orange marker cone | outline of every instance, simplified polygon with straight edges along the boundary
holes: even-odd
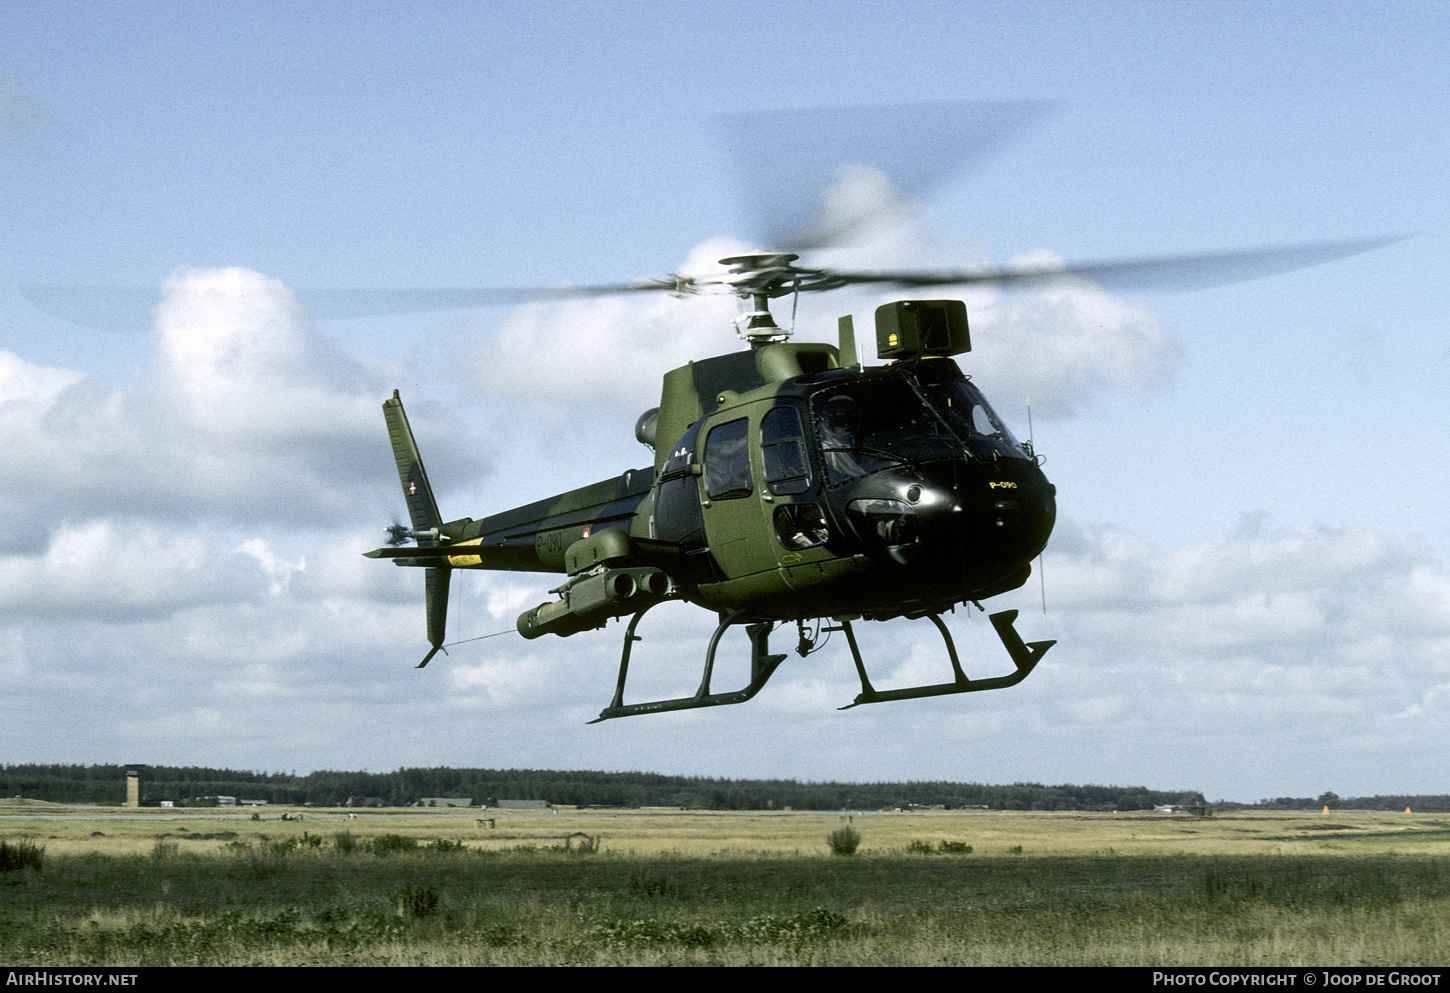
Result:
[[[1330,813],[1328,805],[1323,806],[1322,815],[1327,817]]]
[[[1411,809],[1408,805],[1405,809],[1405,814],[1409,814],[1411,813]]]

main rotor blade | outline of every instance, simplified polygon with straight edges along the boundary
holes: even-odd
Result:
[[[1050,266],[985,269],[857,272],[828,269],[799,270],[801,290],[827,290],[854,283],[907,288],[962,285],[1040,286],[1071,278],[1087,278],[1113,291],[1196,290],[1257,279],[1319,265],[1396,243],[1409,235],[1391,236],[1249,250]],[[654,292],[693,293],[710,286],[729,287],[740,277],[725,272],[717,276],[666,276],[632,283],[589,286],[487,289],[451,288],[401,290],[295,290],[299,301],[318,319],[340,319],[523,304],[627,293]],[[137,318],[154,307],[158,292],[135,287],[64,286],[22,284],[19,292],[38,309],[78,325],[107,330],[132,330]],[[782,293],[792,284],[786,265],[779,281]]]
[[[688,281],[673,278],[624,284],[594,286],[484,289],[462,288],[408,289],[295,289],[299,302],[317,319],[332,320],[500,306],[636,292],[669,291],[688,292]],[[144,316],[150,314],[158,303],[159,291],[155,288],[102,286],[64,286],[40,284],[20,284],[19,293],[36,308],[55,317],[88,328],[131,332],[145,330]]]
[[[1045,117],[1052,104],[1040,101],[962,101],[721,114],[715,118],[727,154],[734,160],[745,186],[744,195],[756,230],[751,233],[771,249],[797,251],[839,242],[872,220],[870,204],[847,205],[845,210],[827,208],[824,198],[841,177],[843,165],[878,169],[899,192],[916,201],[956,173],[989,161]]]
[[[576,287],[506,288],[498,289],[447,288],[390,290],[370,289],[299,289],[295,291],[300,302],[316,317],[323,319],[343,319],[526,304],[615,294],[677,290],[679,285],[673,280],[649,280],[635,283]]]
[[[1051,266],[968,270],[848,272],[824,269],[822,278],[833,286],[845,284],[877,284],[907,288],[946,285],[990,285],[1023,286],[1045,285],[1068,278],[1088,278],[1109,290],[1196,290],[1253,280],[1315,266],[1369,251],[1404,240],[1408,234],[1250,250]]]
[[[91,329],[130,332],[144,331],[148,325],[146,317],[157,303],[158,293],[156,288],[136,287],[67,286],[32,284],[19,284],[18,290],[22,297],[39,310],[67,322]]]

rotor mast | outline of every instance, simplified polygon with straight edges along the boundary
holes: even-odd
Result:
[[[820,275],[819,271],[799,268],[793,264],[800,256],[792,253],[765,253],[730,257],[718,261],[729,268],[731,275],[722,281],[739,297],[750,302],[751,310],[736,320],[737,334],[754,348],[787,340],[793,331],[779,327],[769,309],[769,299],[817,287],[808,284],[811,277]]]

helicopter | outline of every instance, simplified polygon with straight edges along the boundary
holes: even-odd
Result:
[[[861,361],[853,315],[839,318],[837,344],[793,342],[769,311],[772,298],[863,283],[915,288],[961,284],[1030,285],[1084,275],[1122,280],[1201,279],[1206,268],[1219,283],[1316,264],[1388,243],[1381,239],[1152,260],[968,272],[852,272],[800,266],[794,252],[763,252],[720,259],[724,273],[548,293],[552,296],[647,291],[687,294],[723,288],[749,304],[736,326],[746,349],[690,362],[664,374],[659,405],[639,416],[634,435],[655,452],[652,465],[483,519],[442,520],[398,391],[382,407],[412,527],[394,525],[391,544],[363,554],[424,570],[428,650],[419,669],[444,648],[450,576],[455,568],[562,573],[554,598],[520,613],[515,627],[522,637],[571,636],[627,616],[614,695],[596,720],[743,703],[754,698],[788,656],[770,652],[769,635],[780,625],[795,624],[801,657],[820,647],[822,636],[843,633],[862,688],[845,710],[859,705],[1007,688],[1026,678],[1056,641],[1025,643],[1014,627],[1016,609],[988,615],[1014,667],[1003,675],[969,679],[942,615],[1024,586],[1055,525],[1056,492],[1030,442],[1019,441],[955,360],[972,349],[966,305],[951,299],[903,299],[880,305],[873,314],[878,366]],[[636,630],[648,610],[668,601],[684,601],[717,613],[698,690],[689,697],[627,703],[625,693]],[[873,687],[852,623],[928,618],[942,636],[951,674],[943,682],[889,689]],[[749,683],[721,692],[712,685],[717,648],[732,627],[744,627],[749,644]]]
[[[769,653],[768,636],[776,623],[795,622],[802,655],[814,647],[807,620],[830,618],[817,632],[843,631],[863,686],[853,705],[1004,687],[1024,679],[1053,642],[1025,645],[1012,627],[1015,610],[990,617],[1017,669],[1007,676],[968,680],[940,615],[961,602],[976,602],[1023,585],[1054,524],[1055,494],[1027,443],[1019,443],[951,357],[971,348],[966,308],[959,300],[901,301],[876,311],[878,355],[891,365],[869,370],[857,358],[852,320],[842,318],[839,344],[792,343],[768,311],[767,300],[822,274],[797,268],[792,252],[726,258],[736,293],[750,294],[755,304],[741,333],[749,350],[694,361],[665,374],[660,405],[641,414],[634,433],[656,453],[653,466],[484,519],[443,522],[397,393],[383,407],[413,528],[393,535],[417,540],[417,548],[385,547],[364,554],[426,569],[428,661],[443,647],[450,573],[459,568],[565,572],[557,599],[522,612],[516,625],[523,638],[576,634],[629,614],[615,697],[598,719],[746,702],[760,690],[787,655]],[[719,613],[698,692],[689,698],[626,704],[624,694],[635,630],[648,609],[677,598]],[[929,616],[944,636],[953,672],[949,683],[879,691],[871,686],[851,621]],[[744,625],[750,642],[750,684],[739,690],[718,693],[711,686],[716,650],[726,629]]]

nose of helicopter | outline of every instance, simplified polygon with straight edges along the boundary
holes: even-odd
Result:
[[[844,510],[852,528],[867,547],[901,565],[916,565],[938,574],[941,581],[960,582],[971,588],[984,587],[1020,570],[1043,550],[1055,519],[1054,489],[1031,462],[1019,466],[1000,463],[986,467],[959,463],[918,467],[913,474],[880,473],[870,478],[868,486],[851,493]]]

